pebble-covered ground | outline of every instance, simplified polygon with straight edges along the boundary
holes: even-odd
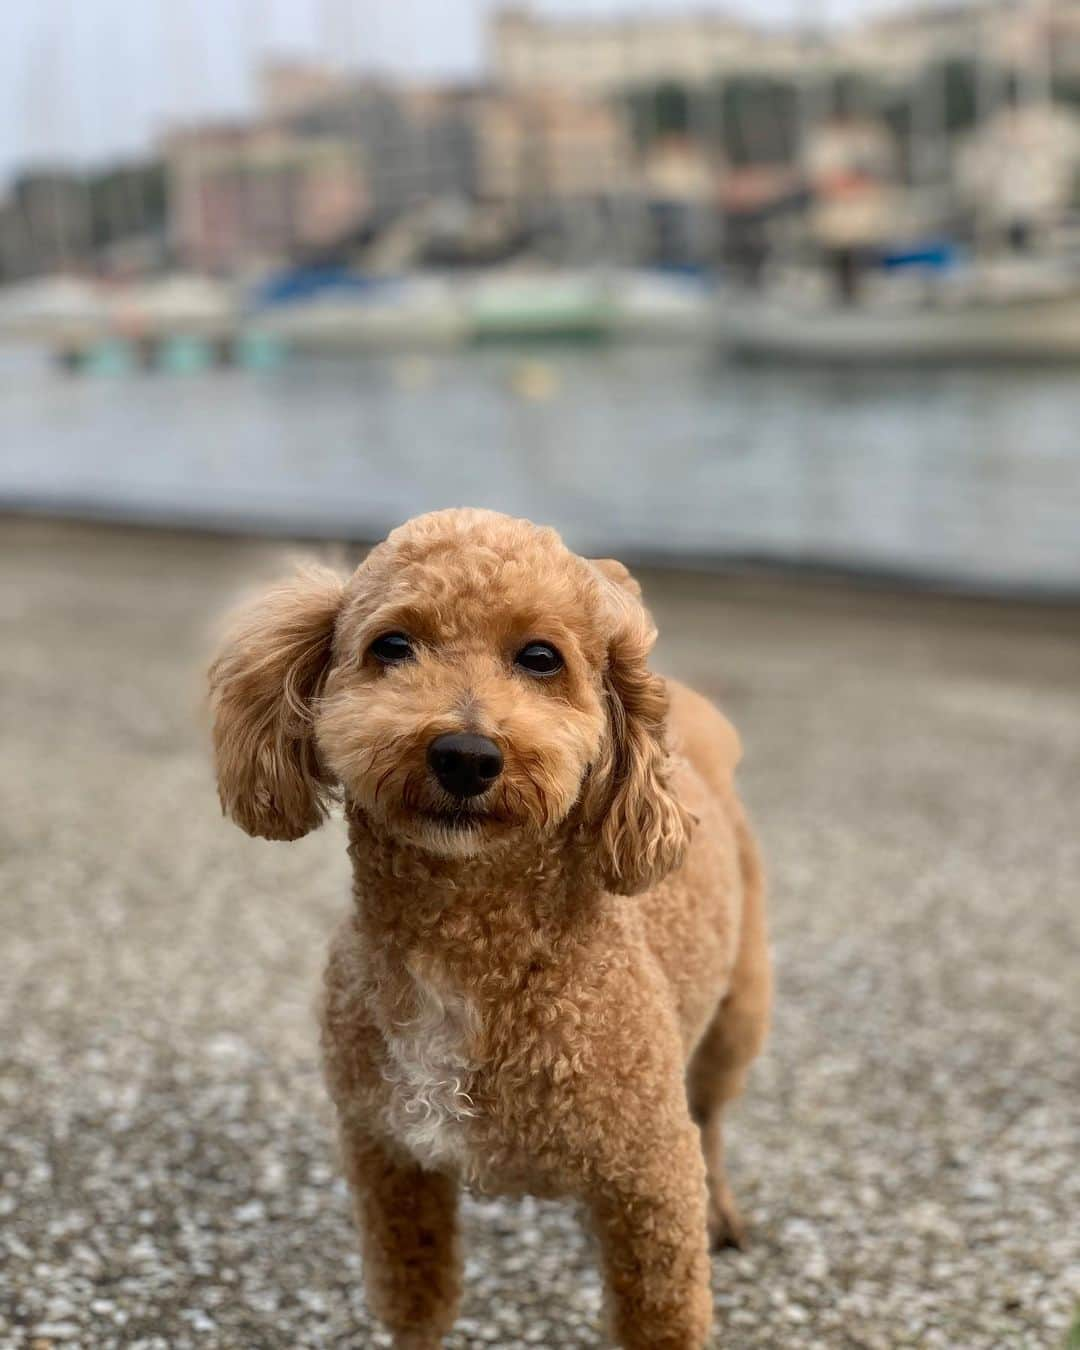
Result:
[[[747,750],[743,780],[770,862],[778,992],[774,1035],[730,1130],[732,1175],[752,1226],[753,1248],[714,1260],[719,1345],[732,1348],[1061,1347],[1080,1298],[1080,616],[772,582],[648,579],[665,640],[660,661],[721,698],[742,729]],[[346,901],[346,861],[336,825],[291,847],[250,841],[219,818],[200,723],[200,676],[209,619],[271,561],[264,546],[6,520],[0,523],[0,933],[0,1346],[284,1349],[386,1346],[365,1315],[360,1270],[316,1064],[311,1008],[327,936]],[[450,1347],[602,1347],[598,1277],[572,1214],[556,1204],[468,1202],[468,1296]]]

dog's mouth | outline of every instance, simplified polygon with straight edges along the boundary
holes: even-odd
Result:
[[[443,790],[426,773],[404,778],[395,800],[386,801],[382,809],[384,823],[421,846],[441,852],[448,848],[456,857],[465,848],[470,855],[511,837],[530,821],[512,792],[504,784],[467,798],[459,798]]]
[[[416,811],[417,816],[426,823],[455,831],[465,831],[477,829],[497,823],[495,816],[490,812],[479,809],[471,809],[464,807],[456,807],[447,809],[427,808]]]
[[[497,845],[509,835],[508,823],[492,810],[458,805],[442,807],[426,805],[412,809],[403,823],[405,836],[422,849],[443,857],[456,858],[468,858]]]

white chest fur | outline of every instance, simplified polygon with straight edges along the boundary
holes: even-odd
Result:
[[[467,1082],[476,1067],[469,1054],[475,1026],[475,1012],[466,998],[414,973],[414,1013],[407,1020],[396,1021],[385,1030],[386,1061],[383,1076],[391,1092],[384,1114],[389,1131],[422,1163],[432,1166],[465,1164],[465,1124],[475,1113]]]

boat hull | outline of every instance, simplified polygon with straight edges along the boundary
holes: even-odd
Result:
[[[734,354],[747,358],[851,364],[1045,361],[1070,362],[1080,360],[1080,291],[1066,295],[992,300],[914,308],[788,307],[765,300],[731,300],[723,306],[720,316],[721,339]]]

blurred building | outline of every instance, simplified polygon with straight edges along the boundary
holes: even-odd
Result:
[[[632,162],[628,129],[618,110],[605,101],[554,91],[525,91],[513,93],[487,92],[475,101],[473,127],[476,143],[476,194],[483,199],[516,203],[523,206],[542,201],[568,202],[625,192],[631,184]]]
[[[283,121],[296,114],[333,99],[347,86],[347,80],[340,70],[317,62],[297,60],[269,60],[260,67],[258,78],[261,109],[268,118],[275,121]]]
[[[966,138],[957,158],[958,185],[972,211],[977,214],[983,227],[1021,247],[1030,245],[1080,201],[1080,116],[1073,110],[1041,105],[1003,108]]]
[[[48,271],[59,271],[87,264],[92,253],[93,225],[91,202],[87,184],[79,175],[64,170],[43,170],[25,173],[14,183],[9,199],[0,210],[0,268],[5,277],[12,278]]]
[[[276,264],[335,239],[365,216],[369,190],[352,147],[345,140],[323,135],[301,135],[271,123],[203,126],[172,133],[164,145],[168,173],[170,231],[174,255],[183,265],[200,271],[221,272],[245,265]]]
[[[795,68],[800,46],[795,34],[760,28],[720,12],[703,10],[604,17],[557,17],[542,15],[525,6],[501,8],[493,17],[490,44],[494,79],[506,88],[559,87],[595,94],[673,79],[695,83],[707,81],[722,73]]]
[[[908,79],[918,70],[952,55],[973,55],[986,18],[986,7],[951,2],[951,4],[918,4],[864,20],[837,34],[831,42],[829,55],[835,64],[877,78]]]
[[[542,197],[566,198],[612,191],[625,184],[629,147],[624,120],[610,102],[556,86],[545,90],[512,90],[498,86],[431,86],[387,83],[361,79],[341,80],[320,89],[314,77],[307,87],[319,90],[307,103],[299,103],[290,89],[291,108],[284,121],[297,134],[330,134],[351,145],[361,159],[373,209],[384,217],[419,203],[442,197],[524,202]],[[268,110],[282,107],[280,88],[267,101]]]
[[[191,266],[218,271],[242,263],[266,265],[320,254],[433,198],[470,191],[475,177],[475,149],[463,98],[458,92],[401,87],[307,63],[275,63],[260,73],[260,108],[251,123],[188,128],[168,138],[171,232],[178,255]]]
[[[807,219],[810,239],[842,268],[841,285],[849,298],[853,298],[858,279],[857,262],[862,254],[894,244],[903,223],[903,209],[897,187],[897,148],[886,127],[875,119],[843,114],[819,123],[808,133],[804,161],[812,206]]]
[[[355,76],[340,78],[306,103],[295,103],[286,114],[277,113],[271,100],[266,114],[299,138],[328,137],[348,146],[366,183],[370,210],[382,219],[432,198],[467,190],[475,170],[467,91],[429,88]]]
[[[811,187],[822,192],[840,190],[852,184],[895,181],[898,169],[897,145],[880,119],[852,114],[844,114],[822,119],[807,130],[803,155],[805,170]]]
[[[762,214],[800,212],[809,233],[842,236],[838,219],[903,214],[918,196],[919,230],[971,233],[974,214],[998,227],[1024,218],[1039,228],[1075,205],[1079,151],[1071,109],[1080,111],[1080,0],[916,3],[846,27],[764,27],[716,11],[652,9],[626,15],[557,17],[520,4],[495,10],[490,27],[490,69],[477,84],[435,85],[373,77],[313,61],[275,61],[260,71],[258,106],[247,122],[185,126],[164,138],[164,165],[90,178],[63,172],[26,174],[0,212],[0,273],[10,277],[82,264],[124,271],[162,265],[166,237],[179,263],[210,272],[334,258],[406,267],[411,262],[504,256],[512,238],[525,247],[581,257],[609,248],[625,258],[709,261],[718,206],[758,226]]]
[[[96,269],[111,271],[142,270],[162,262],[165,212],[164,174],[157,161],[127,163],[85,175],[68,169],[41,169],[24,172],[15,179],[6,199],[0,202],[0,280],[12,280],[51,272]]]
[[[252,124],[187,128],[167,140],[172,235],[178,256],[193,268],[214,270],[295,259],[340,245],[384,239],[374,250],[379,266],[405,265],[423,255],[428,231],[437,231],[445,254],[447,224],[471,204],[499,208],[475,222],[482,234],[500,219],[509,231],[555,223],[587,204],[614,198],[631,190],[634,160],[626,112],[610,100],[563,89],[504,89],[498,86],[430,86],[377,80],[295,64],[270,66],[263,76],[260,113]]]

